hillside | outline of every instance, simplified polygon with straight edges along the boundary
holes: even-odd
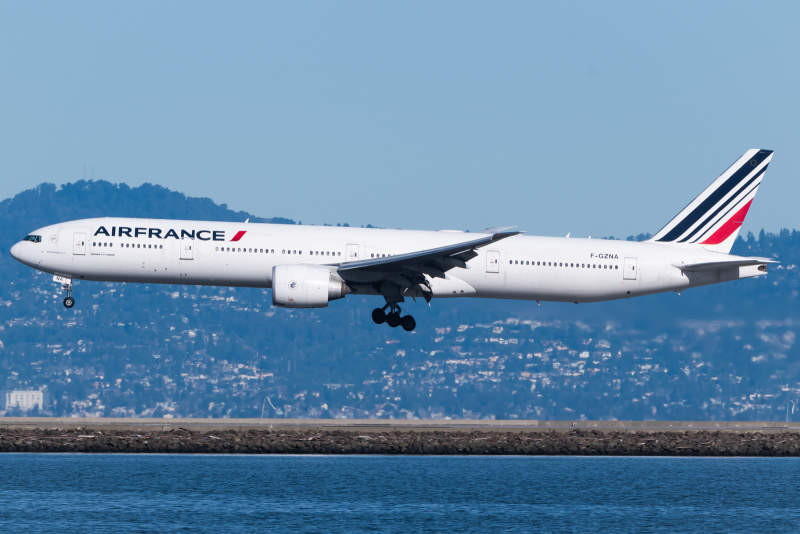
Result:
[[[322,310],[286,310],[273,308],[268,290],[76,282],[79,306],[69,311],[60,306],[63,296],[50,278],[22,266],[8,256],[10,246],[32,229],[61,220],[105,216],[294,222],[289,219],[259,217],[152,185],[137,187],[82,181],[59,188],[47,183],[0,203],[0,272],[5,283],[0,288],[0,362],[4,389],[46,389],[51,400],[44,412],[55,415],[269,417],[473,417],[561,419],[741,419],[784,420],[787,400],[798,400],[800,378],[794,329],[800,320],[797,304],[800,232],[790,231],[739,238],[734,253],[780,258],[767,277],[659,296],[590,305],[467,300],[433,301],[432,306],[410,304],[419,326],[412,335],[374,325],[368,315],[379,300],[351,296]]]

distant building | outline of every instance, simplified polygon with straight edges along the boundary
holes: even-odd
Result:
[[[26,391],[20,390],[4,391],[4,401],[5,409],[18,408],[24,411],[30,410],[37,406],[40,411],[44,408],[45,394],[42,390],[32,390]]]

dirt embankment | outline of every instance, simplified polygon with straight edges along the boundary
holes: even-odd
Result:
[[[338,431],[214,431],[206,433],[183,430],[160,431],[143,434],[123,431],[21,430],[0,430],[0,452],[160,453],[235,454],[392,454],[415,455],[627,455],[692,456],[800,456],[800,433],[764,434],[723,431],[605,432],[586,430],[523,433],[495,432],[396,432],[373,433]]]

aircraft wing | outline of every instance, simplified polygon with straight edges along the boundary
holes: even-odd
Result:
[[[684,271],[694,272],[703,271],[712,271],[729,268],[759,265],[776,263],[780,262],[766,258],[740,258],[725,261],[692,263],[688,264],[674,264],[672,265]]]
[[[385,273],[393,273],[405,271],[420,271],[423,266],[431,266],[443,272],[455,267],[466,268],[466,262],[477,256],[475,249],[483,247],[503,239],[522,233],[510,230],[516,227],[503,227],[501,228],[490,228],[480,233],[481,237],[463,242],[433,249],[422,250],[410,253],[344,263],[338,268],[338,272],[343,275],[348,272],[355,271]]]
[[[446,271],[456,267],[467,268],[467,262],[479,254],[474,250],[523,232],[512,231],[513,227],[491,228],[479,233],[480,237],[450,245],[403,254],[344,263],[337,268],[337,272],[345,281],[370,285],[387,298],[387,302],[391,300],[402,300],[401,295],[410,289],[420,290],[429,302],[432,291],[428,278],[447,278]]]

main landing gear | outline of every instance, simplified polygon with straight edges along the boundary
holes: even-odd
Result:
[[[381,324],[385,323],[394,328],[402,326],[405,331],[412,331],[415,329],[416,325],[415,319],[410,315],[408,315],[401,317],[401,308],[396,304],[388,304],[382,308],[373,309],[372,316],[373,321],[377,324]],[[388,307],[390,310],[387,315],[386,311]]]

